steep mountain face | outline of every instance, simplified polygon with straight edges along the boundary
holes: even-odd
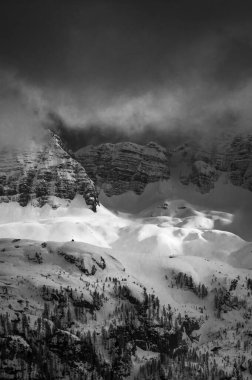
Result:
[[[233,141],[230,149],[227,154],[227,162],[226,164],[230,171],[230,178],[231,182],[235,185],[240,186],[249,190],[252,191],[252,136],[248,136],[247,138],[242,137],[238,137]]]
[[[204,193],[208,193],[210,190],[214,188],[215,183],[219,177],[217,172],[215,168],[210,165],[206,162],[201,160],[197,160],[197,161],[192,162],[191,168],[187,171],[190,173],[186,175],[180,175],[180,179],[181,183],[185,185],[189,185],[190,183],[194,184],[199,191],[204,194]]]
[[[87,204],[95,211],[97,202],[96,190],[93,181],[89,178],[82,165],[75,161],[63,148],[60,140],[55,134],[49,139],[48,143],[41,146],[33,145],[24,151],[17,150],[3,151],[0,152],[0,202],[6,202],[17,201],[21,206],[25,206],[31,201],[34,206],[41,207],[47,203],[56,209],[61,202],[57,202],[57,198],[69,201],[73,199],[77,193],[82,194]]]
[[[183,184],[187,185],[191,183],[194,184],[199,191],[204,194],[214,189],[216,181],[222,176],[225,176],[226,183],[230,183],[235,186],[239,186],[252,192],[252,135],[240,135],[232,138],[228,143],[226,142],[217,141],[215,145],[207,148],[202,146],[193,149],[186,144],[180,147],[174,151],[174,157],[179,155],[180,159],[176,158],[176,164],[179,166],[182,160],[186,164],[184,170],[181,172],[180,179]]]
[[[153,142],[143,146],[134,143],[126,142],[115,144],[104,144],[97,146],[88,146],[78,150],[75,154],[76,159],[84,166],[88,174],[98,185],[102,187],[107,196],[118,195],[131,190],[137,194],[141,194],[147,184],[161,180],[166,180],[170,178],[169,158],[170,156],[166,149]]]
[[[47,203],[56,209],[61,203],[56,199],[72,200],[76,194],[82,194],[88,204],[95,211],[98,200],[94,183],[103,189],[104,193],[108,196],[119,195],[131,190],[138,195],[142,194],[147,184],[171,179],[178,175],[180,182],[186,186],[193,185],[196,191],[205,194],[214,189],[217,181],[221,178],[227,183],[252,191],[252,136],[236,136],[224,144],[218,144],[207,147],[202,145],[194,146],[187,143],[169,151],[157,144],[152,142],[144,146],[128,142],[113,144],[104,144],[97,146],[87,146],[77,151],[73,157],[63,148],[61,140],[54,134],[47,144],[41,146],[33,145],[24,151],[0,151],[0,202],[17,201],[20,205],[25,206],[30,202],[34,205],[40,207]]]
[[[115,144],[104,144],[97,146],[88,146],[78,150],[75,154],[76,159],[84,166],[88,174],[96,184],[102,188],[107,196],[119,195],[131,190],[140,195],[144,190],[147,184],[163,180],[167,180],[174,177],[179,173],[179,180],[184,185],[194,185],[195,189],[203,194],[208,193],[215,188],[215,185],[219,178],[224,176],[226,182],[252,191],[252,136],[234,136],[223,142],[220,138],[213,144],[207,145],[186,143],[169,151],[155,143],[150,143],[145,146],[127,142]]]

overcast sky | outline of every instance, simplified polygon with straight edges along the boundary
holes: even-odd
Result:
[[[84,143],[130,139],[141,142],[154,138],[158,140],[180,134],[190,135],[195,130],[212,135],[219,129],[238,131],[251,128],[252,111],[252,15],[249,1],[200,0],[126,1],[30,0],[1,0],[0,5],[0,114],[1,142],[9,142],[15,139],[25,139],[29,136],[41,136],[41,125],[64,125],[67,129],[69,139],[79,141],[80,133]]]

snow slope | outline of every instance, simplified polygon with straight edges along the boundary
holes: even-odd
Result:
[[[7,238],[17,238],[43,240],[68,241],[72,239],[103,247],[113,247],[116,251],[129,252],[140,255],[154,255],[154,260],[161,256],[192,255],[211,258],[212,257],[224,260],[233,252],[245,247],[247,243],[236,235],[226,231],[222,231],[215,228],[217,222],[224,226],[232,221],[232,215],[228,213],[198,209],[187,202],[181,201],[163,201],[161,205],[156,204],[137,214],[133,215],[113,212],[102,206],[98,207],[98,212],[94,213],[86,206],[82,196],[77,196],[70,205],[63,206],[55,210],[46,205],[41,208],[36,208],[30,205],[24,208],[14,203],[0,205],[1,218],[0,231],[0,237]]]
[[[216,263],[229,263],[235,267],[242,267],[247,268],[252,259],[248,253],[244,259],[244,252],[249,252],[250,244],[231,232],[215,229],[216,221],[224,225],[232,222],[232,215],[228,213],[200,209],[182,200],[166,200],[161,203],[155,203],[139,213],[133,215],[109,211],[106,207],[100,206],[97,213],[93,213],[85,204],[85,202],[81,196],[77,196],[70,205],[66,205],[54,210],[48,205],[38,208],[30,205],[24,208],[14,203],[0,205],[1,218],[0,231],[0,238],[25,239],[65,242],[74,240],[110,250],[110,254],[120,261],[125,268],[134,276],[142,281],[148,289],[159,289],[161,298],[165,301],[167,295],[165,282],[160,281],[169,268],[182,266],[184,272],[192,275],[196,282],[202,281],[200,271],[196,271],[191,268],[188,262],[188,257],[198,262],[199,266],[206,263],[205,259],[212,260]],[[243,259],[239,260],[240,251]],[[176,266],[177,261],[181,264]]]
[[[62,202],[62,206],[55,210],[47,204],[40,208],[29,205],[25,208],[16,203],[0,204],[0,289],[2,300],[0,308],[1,314],[8,310],[15,319],[15,313],[22,313],[25,304],[32,322],[43,312],[45,297],[52,297],[44,293],[44,286],[53,291],[54,296],[66,292],[71,294],[72,303],[85,302],[88,308],[93,308],[95,290],[104,296],[103,306],[97,309],[95,318],[87,312],[84,317],[88,320],[83,324],[75,322],[77,331],[99,331],[110,323],[121,323],[115,320],[121,300],[117,297],[115,279],[126,286],[129,291],[129,298],[143,303],[144,296],[143,289],[159,299],[161,307],[170,305],[175,315],[204,321],[196,333],[200,342],[191,342],[189,337],[184,333],[184,339],[188,345],[209,353],[215,346],[222,345],[223,349],[218,359],[220,368],[224,367],[231,374],[233,365],[225,360],[231,347],[232,355],[241,355],[242,351],[236,346],[237,337],[224,335],[225,326],[238,335],[241,342],[246,342],[245,331],[252,330],[251,318],[244,317],[252,309],[246,282],[251,276],[252,261],[251,244],[235,234],[223,229],[232,224],[233,217],[231,213],[203,208],[183,200],[164,197],[161,201],[148,202],[148,207],[134,214],[112,211],[101,205],[95,214],[90,210],[81,196],[77,196],[70,204]],[[238,284],[230,297],[239,300],[239,308],[227,307],[220,318],[215,317],[214,297],[218,289],[228,289],[236,278]],[[204,298],[198,297],[191,289],[179,287],[175,278],[181,272],[191,277],[196,287],[202,284],[208,288],[208,296]],[[132,363],[135,373],[139,370],[139,365],[157,356],[147,348],[140,347],[132,359]],[[237,333],[237,323],[244,323],[243,329]],[[247,350],[244,355],[248,364]],[[221,343],[218,333],[223,335]],[[218,225],[222,225],[222,230],[218,229]],[[76,311],[70,308],[70,314]]]
[[[247,246],[247,242],[236,235],[223,229],[232,224],[233,216],[229,213],[202,209],[182,200],[164,200],[160,203],[156,202],[151,206],[134,215],[110,211],[101,205],[97,213],[93,213],[87,206],[81,196],[76,196],[70,205],[64,204],[55,211],[48,205],[44,205],[41,209],[30,205],[24,208],[15,203],[5,204],[0,204],[0,238],[14,238],[62,241],[76,240],[103,247],[111,247],[115,250],[141,255],[151,255],[155,259],[161,256],[192,255],[210,258],[218,258],[225,261],[230,254]],[[222,225],[222,230],[215,227]]]

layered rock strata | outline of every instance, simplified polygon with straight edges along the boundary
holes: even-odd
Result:
[[[0,152],[0,202],[9,202],[16,201],[22,206],[26,206],[30,201],[33,205],[41,207],[46,204],[50,204],[53,207],[57,207],[57,198],[68,200],[72,200],[77,193],[82,195],[89,206],[95,211],[97,202],[97,196],[95,186],[92,180],[90,179],[82,165],[70,156],[63,148],[60,139],[54,134],[46,144],[40,145],[31,144],[30,147],[22,151],[18,149]]]

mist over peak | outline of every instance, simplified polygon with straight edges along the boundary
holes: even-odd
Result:
[[[236,1],[208,1],[203,3],[199,1],[156,1],[119,3],[112,1],[105,4],[101,1],[89,3],[58,1],[32,2],[11,0],[0,5],[0,39],[1,44],[0,63],[2,88],[0,106],[1,145],[15,140],[24,140],[31,135],[40,137],[44,126],[49,125],[57,129],[61,123],[71,145],[83,140],[83,144],[128,140],[143,142],[151,139],[167,142],[189,136],[198,138],[203,135],[210,139],[220,131],[251,131],[252,63],[251,20],[248,1],[243,1],[238,7]]]

